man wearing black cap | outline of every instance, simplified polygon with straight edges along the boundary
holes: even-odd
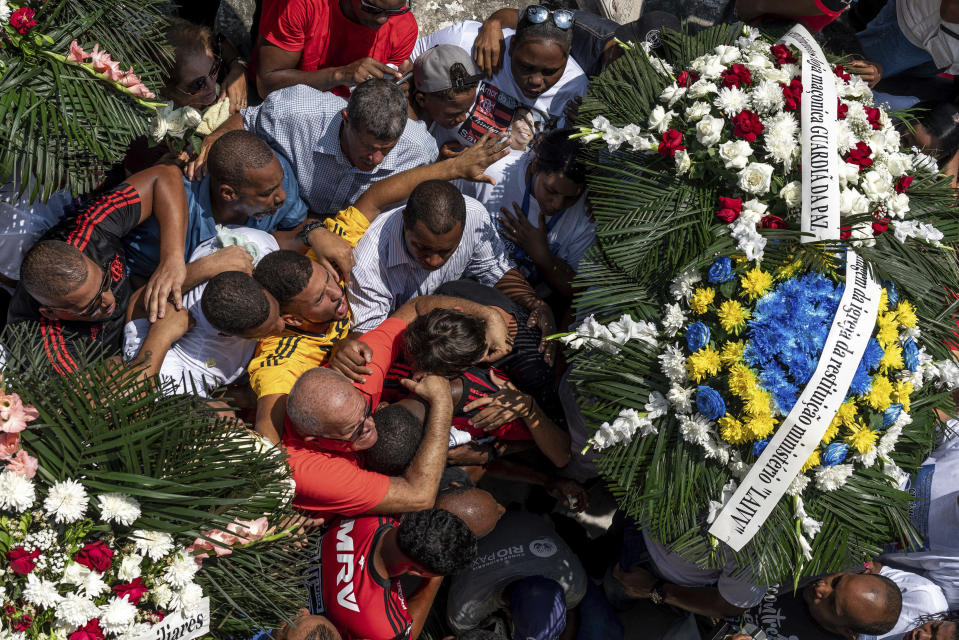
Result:
[[[465,120],[476,96],[476,91],[482,75],[466,51],[454,45],[438,45],[417,58],[413,66],[413,82],[410,93],[409,118],[423,121],[435,138],[446,140],[452,138],[452,131]],[[437,128],[445,129],[451,133],[443,135]]]

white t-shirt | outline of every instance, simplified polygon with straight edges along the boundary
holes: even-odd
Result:
[[[886,634],[879,636],[870,636],[860,635],[860,640],[900,640],[906,632],[918,626],[920,617],[945,611],[949,607],[942,591],[935,583],[915,573],[898,570],[884,565],[879,574],[889,578],[896,583],[902,593],[902,609],[896,624],[892,630]]]
[[[563,113],[568,101],[585,94],[589,79],[573,58],[569,56],[564,72],[557,83],[535,99],[525,97],[511,74],[509,47],[514,31],[507,28],[504,32],[504,48],[503,65],[491,80],[481,81],[474,104],[467,119],[455,132],[455,139],[462,144],[471,145],[490,129],[499,132],[511,131],[514,122],[519,129],[514,137],[518,146],[523,140],[527,145],[533,134],[564,125],[565,119]],[[437,45],[448,44],[458,46],[470,53],[481,26],[479,21],[463,21],[419,39],[410,57],[411,61]],[[430,131],[440,145],[449,140],[450,131],[434,125]]]
[[[942,588],[950,608],[959,608],[959,501],[959,438],[951,438],[938,447],[923,464],[917,474],[903,488],[915,496],[914,506],[910,511],[910,519],[923,539],[921,549],[907,553],[893,547],[887,549],[880,559],[883,563],[919,573],[934,582]],[[955,420],[950,420],[949,427],[955,430],[959,425]]]
[[[30,203],[30,187],[25,191],[22,197],[17,197],[18,185],[13,181],[0,185],[0,274],[15,281],[19,281],[19,271],[24,255],[39,239],[48,230],[65,216],[65,208],[71,203],[72,195],[69,189],[55,192],[45,204],[38,201]],[[12,293],[11,289],[3,287]]]
[[[525,153],[512,153],[494,163],[484,172],[496,181],[496,185],[458,180],[457,185],[465,195],[472,196],[482,203],[490,214],[496,227],[502,235],[502,226],[499,221],[502,207],[514,213],[514,203],[522,207],[528,199],[527,220],[534,226],[539,227],[540,207],[531,190],[527,199],[527,171],[535,156],[531,149]],[[595,223],[588,217],[585,191],[572,206],[546,219],[548,244],[550,252],[568,264],[574,271],[578,269],[580,260],[595,241]],[[548,295],[550,289],[535,272],[535,266],[525,253],[504,237],[503,241],[507,252],[522,273],[536,288],[539,295]]]
[[[160,369],[160,376],[174,384],[174,393],[190,393],[205,397],[218,387],[231,383],[244,373],[254,353],[257,341],[236,336],[225,336],[212,326],[202,313],[201,300],[206,283],[202,283],[183,295],[183,302],[196,322],[195,326],[174,343],[166,355]],[[190,257],[190,263],[211,254],[229,244],[251,244],[248,250],[256,263],[265,255],[280,248],[272,234],[248,227],[231,226],[224,232],[200,244]],[[127,323],[124,329],[123,357],[129,361],[136,357],[147,335],[150,325],[148,319],[142,318]]]
[[[680,586],[695,587],[715,586],[723,598],[732,605],[746,609],[752,608],[760,603],[767,591],[767,587],[753,584],[741,578],[735,578],[730,575],[737,568],[730,552],[724,569],[713,569],[701,568],[669,550],[663,545],[649,536],[644,529],[643,538],[654,569],[661,579]]]

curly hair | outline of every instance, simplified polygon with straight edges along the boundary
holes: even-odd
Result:
[[[407,514],[403,518],[397,529],[397,544],[401,552],[422,568],[432,574],[440,576],[447,576],[455,574],[469,567],[477,553],[477,541],[475,536],[461,519],[447,511],[434,508]]]

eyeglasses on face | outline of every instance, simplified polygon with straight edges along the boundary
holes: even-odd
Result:
[[[360,8],[366,13],[370,15],[380,15],[384,14],[390,16],[402,15],[411,11],[411,7],[408,3],[408,5],[398,9],[385,9],[375,5],[365,0],[360,0]]]
[[[97,292],[90,302],[85,305],[80,312],[72,309],[67,309],[56,307],[54,308],[60,311],[64,311],[76,316],[83,317],[90,317],[96,314],[102,305],[102,299],[109,286],[111,278],[110,262],[109,260],[100,265],[103,272],[102,280]]]
[[[177,87],[178,91],[190,96],[196,95],[205,89],[208,81],[215,82],[222,65],[222,60],[220,56],[216,55],[210,70],[206,76],[201,76],[196,78],[187,85],[186,89],[181,89]]]
[[[523,15],[531,24],[540,24],[545,22],[551,18],[554,25],[563,30],[567,30],[572,27],[574,20],[574,16],[572,12],[567,10],[550,10],[543,6],[539,5],[530,5],[523,10]]]

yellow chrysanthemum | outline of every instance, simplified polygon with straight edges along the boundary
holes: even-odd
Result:
[[[749,434],[743,427],[742,423],[736,418],[727,415],[718,419],[718,423],[720,430],[720,434],[723,440],[731,444],[736,445],[743,444],[749,441]]]
[[[884,323],[880,322],[876,337],[883,349],[887,349],[889,346],[897,343],[899,334],[898,327],[898,323]],[[894,314],[888,314],[887,312],[886,316],[891,316]]]
[[[850,427],[855,424],[855,420],[857,415],[858,409],[854,401],[850,400],[842,404],[839,409],[834,420],[839,420],[841,424]]]
[[[710,304],[712,304],[715,298],[715,290],[711,288],[697,288],[689,301],[689,305],[692,311],[698,315],[702,315],[706,313]]]
[[[731,391],[740,398],[748,398],[756,386],[757,380],[756,374],[745,364],[735,364],[730,369],[728,380],[728,385]]]
[[[746,424],[746,428],[754,440],[760,440],[772,434],[775,429],[776,423],[775,419],[770,415],[752,417]]]
[[[721,365],[719,354],[711,345],[708,345],[689,356],[687,360],[687,369],[691,378],[698,383],[708,376],[718,375]]]
[[[908,328],[915,328],[917,324],[917,319],[914,306],[908,301],[901,300],[898,305],[896,311],[897,320],[902,325]]]
[[[730,367],[741,361],[744,348],[744,343],[741,341],[732,341],[724,343],[720,354],[720,358],[723,365]]]
[[[891,403],[891,395],[893,391],[893,386],[889,380],[884,376],[878,374],[873,376],[872,385],[870,391],[866,394],[865,399],[868,405],[872,408],[878,411],[884,411]]]
[[[842,422],[836,416],[832,421],[825,432],[821,440],[822,444],[826,445],[832,442],[838,433]]]
[[[769,392],[755,387],[751,393],[744,400],[746,410],[751,416],[758,417],[764,417],[771,416],[771,396]]]
[[[888,295],[887,291],[884,287],[881,291],[881,294],[878,309],[878,313],[882,314],[888,311]]]
[[[793,276],[798,271],[801,266],[801,261],[797,259],[789,264],[777,270],[776,279],[781,280],[785,280]]]
[[[845,438],[845,442],[858,452],[864,454],[872,450],[875,446],[878,437],[877,433],[866,426],[861,424],[853,427],[853,433]]]
[[[902,404],[904,411],[908,413],[910,410],[911,401],[910,396],[914,389],[911,381],[905,380],[899,380],[894,384],[893,401]]]
[[[773,283],[773,279],[771,275],[757,267],[755,267],[744,275],[741,279],[741,285],[743,289],[743,294],[750,300],[754,300],[764,294]]]
[[[816,448],[806,461],[801,469],[801,473],[804,473],[809,470],[815,467],[820,466],[821,462],[820,457],[820,449]]]
[[[885,347],[885,352],[879,364],[879,371],[886,374],[900,370],[904,367],[903,352],[901,347],[898,343],[894,342]]]
[[[737,334],[745,327],[746,322],[750,316],[749,310],[744,308],[738,301],[732,300],[726,300],[720,306],[718,312],[718,316],[722,327],[725,331]]]

